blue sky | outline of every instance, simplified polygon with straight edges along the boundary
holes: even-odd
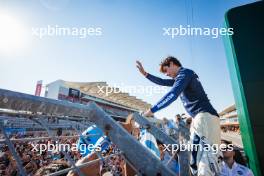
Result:
[[[154,85],[139,74],[135,66],[135,61],[140,60],[145,67],[146,71],[158,76],[165,77],[158,72],[158,66],[162,58],[169,55],[175,56],[182,62],[184,66],[193,69],[198,75],[214,107],[219,111],[234,103],[230,80],[228,73],[222,37],[214,39],[207,36],[178,36],[173,39],[163,35],[163,27],[174,27],[190,25],[194,27],[223,27],[224,13],[230,8],[249,3],[255,1],[249,0],[232,1],[228,0],[179,0],[158,0],[154,1],[148,0],[100,0],[94,1],[74,0],[61,0],[57,1],[47,0],[27,0],[23,1],[17,0],[0,0],[0,15],[12,16],[23,28],[27,37],[23,45],[23,50],[14,50],[8,53],[0,53],[0,88],[33,94],[35,89],[35,85],[38,80],[43,80],[45,84],[60,79],[71,81],[91,82],[96,81],[107,81],[110,85],[119,84],[132,86],[142,85],[147,86]],[[70,36],[58,36],[39,38],[31,34],[31,28],[44,27],[48,25],[57,25],[61,27],[101,27],[103,36],[81,38]],[[159,117],[172,117],[176,114],[184,112],[181,102],[178,100],[169,107],[155,114]],[[152,104],[156,103],[164,94],[156,94],[149,96],[142,94],[134,94],[138,97]],[[18,33],[23,30],[19,27],[13,31]]]

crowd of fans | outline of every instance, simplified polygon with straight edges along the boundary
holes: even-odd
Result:
[[[28,175],[33,175],[37,173],[38,169],[48,166],[51,163],[56,160],[61,160],[67,162],[64,158],[64,154],[60,151],[55,151],[51,152],[46,150],[41,152],[34,149],[33,150],[34,146],[40,146],[37,144],[48,144],[48,142],[55,145],[55,141],[51,139],[43,139],[39,140],[27,141],[22,140],[18,141],[13,141],[14,147],[18,156],[21,158],[22,164]],[[9,148],[6,144],[1,144],[0,151],[1,151],[0,162],[1,166],[0,171],[1,175],[18,175],[18,170],[17,163]],[[27,138],[48,137],[48,134],[45,132],[31,132],[24,134],[11,134],[9,137],[11,140]],[[64,139],[59,139],[59,143],[69,144],[71,145],[75,143],[78,138],[62,138]],[[70,156],[76,161],[81,158],[81,156],[78,151],[67,151]],[[70,136],[69,132],[68,134],[63,134],[66,136]],[[73,131],[71,135],[75,135]]]
[[[61,151],[44,151],[40,152],[33,149],[37,144],[58,144],[58,143],[71,145],[76,144],[78,139],[77,132],[67,130],[68,133],[62,132],[62,128],[54,132],[58,136],[66,136],[61,138],[56,141],[50,138],[41,139],[37,140],[15,140],[20,139],[48,137],[49,135],[44,131],[36,131],[28,132],[24,134],[18,133],[10,134],[9,138],[11,139],[17,154],[19,158],[21,158],[22,165],[29,176],[30,175],[43,175],[55,172],[56,171],[71,167],[71,163],[66,159],[65,154]],[[134,173],[133,169],[125,164],[124,158],[118,155],[106,159],[102,164],[101,160],[96,167],[92,165],[87,169],[89,173],[94,172],[101,174],[109,172],[116,175],[128,175],[123,173],[126,172]],[[19,172],[16,161],[9,148],[6,144],[2,143],[0,145],[1,156],[0,154],[0,175],[7,175],[14,176],[19,175]],[[72,159],[75,163],[80,164],[87,160],[98,158],[98,156],[89,156],[89,158],[82,157],[79,151],[74,151],[65,151]],[[176,124],[182,120],[178,119],[179,121],[171,126],[170,125],[171,121],[164,118],[163,122],[160,128],[170,135],[176,135]],[[124,128],[138,139],[140,131],[137,127],[131,125],[131,119],[128,119],[126,123],[123,123]],[[171,159],[168,153],[164,153],[162,149],[162,144],[159,144],[159,148],[161,153],[161,160],[166,163]],[[119,149],[113,144],[106,153],[101,153],[105,156],[115,153]],[[47,122],[54,123],[58,122],[53,118],[49,118]],[[68,138],[67,136],[73,136],[76,135],[76,137],[72,137]],[[77,172],[69,172],[73,175]],[[172,159],[171,164],[175,163]],[[171,167],[175,170],[175,166]],[[174,159],[177,159],[176,155]],[[3,135],[1,138],[3,139]]]
[[[119,149],[113,144],[110,145],[107,150],[101,153],[102,158],[103,157],[111,156],[103,160],[99,159],[99,156],[96,152],[86,157],[82,156],[78,150],[54,151],[44,151],[40,152],[32,149],[35,144],[46,144],[50,143],[55,144],[59,143],[72,145],[77,143],[78,138],[78,134],[76,131],[64,130],[60,129],[54,132],[61,138],[55,140],[50,138],[46,131],[35,131],[22,134],[18,133],[10,134],[9,138],[11,139],[17,154],[20,158],[22,163],[21,163],[28,175],[34,175],[38,176],[45,175],[68,168],[72,167],[72,164],[65,155],[65,152],[77,166],[89,161],[98,160],[88,166],[80,168],[81,171],[87,175],[116,175],[114,176],[123,175],[135,175],[136,173],[129,164],[127,164],[124,157],[120,153]],[[180,139],[179,128],[190,129],[192,119],[184,116],[185,115],[176,115],[174,119],[170,120],[166,118],[163,118],[161,123],[157,123],[157,126],[167,134],[176,139]],[[17,166],[17,162],[6,144],[0,142],[0,175],[7,176],[16,176],[20,174]],[[178,155],[164,151],[164,146],[157,140],[161,161],[177,174],[179,172]],[[136,126],[132,118],[128,118],[126,122],[121,123],[125,129],[137,139],[140,139],[140,130],[138,126]],[[231,162],[231,161],[245,165],[247,164],[241,160],[237,161],[237,156],[239,155],[239,151],[235,151],[233,154],[225,153],[223,164],[227,169]],[[76,171],[72,170],[61,175],[74,176],[79,174]],[[48,137],[44,139],[32,140],[15,140],[18,139],[37,138]],[[49,122],[54,122],[54,119],[49,119]],[[0,136],[0,140],[5,137]],[[225,165],[226,161],[230,162]],[[247,171],[251,174],[251,170]],[[242,169],[242,166],[238,167]]]

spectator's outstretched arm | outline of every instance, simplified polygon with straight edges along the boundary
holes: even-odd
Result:
[[[151,108],[151,112],[154,113],[166,107],[172,103],[174,101],[175,101],[180,94],[186,87],[190,81],[191,79],[191,71],[187,70],[180,70],[176,78],[172,88],[158,103]]]

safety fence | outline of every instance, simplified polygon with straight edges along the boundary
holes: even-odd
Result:
[[[70,163],[71,167],[55,172],[49,175],[59,175],[73,171],[79,175],[84,175],[81,170],[81,168],[86,167],[100,161],[100,162],[104,162],[108,159],[114,156],[120,156],[134,171],[136,175],[161,175],[166,176],[175,175],[175,173],[170,170],[166,164],[162,163],[160,159],[144,146],[119,123],[101,108],[93,102],[91,102],[87,105],[78,104],[69,102],[50,99],[6,90],[0,89],[0,108],[9,110],[11,112],[13,111],[18,114],[12,118],[19,119],[26,119],[28,124],[35,124],[28,128],[32,130],[38,130],[42,129],[46,132],[43,136],[15,139],[10,138],[6,130],[7,123],[6,125],[3,121],[5,116],[0,117],[2,121],[0,124],[0,128],[2,136],[0,140],[0,144],[6,144],[8,148],[15,160],[20,175],[28,175],[14,146],[15,142],[21,142],[45,140],[59,141],[65,139],[77,139],[81,136],[85,136],[81,133],[90,126],[95,125],[103,131],[113,144],[117,146],[118,150],[116,153],[108,155],[104,155],[100,152],[96,152],[97,158],[91,161],[86,162],[77,165],[76,162],[68,152],[62,151],[64,158]],[[169,136],[149,120],[138,113],[133,113],[133,118],[141,127],[146,129],[159,141],[163,144],[179,144],[179,139]],[[188,152],[182,151],[178,151],[179,175],[183,176],[189,175],[189,157]],[[189,135],[189,131],[184,127],[178,128],[182,141],[188,141]],[[75,133],[66,135],[60,134],[58,136],[58,129],[64,128],[67,129],[71,129]],[[59,122],[63,121],[65,126],[58,123],[56,127],[53,122],[50,122],[46,119],[55,119]]]

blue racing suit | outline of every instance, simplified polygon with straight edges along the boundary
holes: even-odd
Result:
[[[162,86],[169,86],[173,88],[155,105],[150,109],[154,113],[168,106],[180,96],[182,102],[187,112],[193,117],[195,117],[198,113],[203,112],[207,112],[213,115],[218,116],[217,112],[216,111],[211,104],[198,78],[197,74],[193,71],[192,70],[181,67],[175,79],[162,79],[154,76],[148,73],[146,77],[148,79],[154,83],[155,83]]]

